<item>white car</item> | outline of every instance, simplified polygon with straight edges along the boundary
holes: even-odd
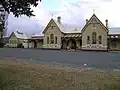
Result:
[[[4,47],[7,47],[5,48],[9,47],[9,44],[5,44]]]

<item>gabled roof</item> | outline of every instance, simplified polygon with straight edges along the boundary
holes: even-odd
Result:
[[[54,21],[62,33],[64,33],[65,30],[64,25],[60,24],[56,21],[54,19]]]
[[[12,32],[12,35],[11,33],[10,38],[13,34],[17,37],[15,38],[22,39],[28,39],[28,36],[21,32],[17,31],[16,32]]]
[[[48,27],[51,23],[51,22],[55,23],[58,28],[60,31],[61,32],[63,33],[64,29],[63,25],[58,23],[59,22],[57,22],[52,18],[44,29],[43,32],[44,33],[45,33]]]
[[[34,34],[30,37],[34,37],[45,36],[43,34]]]
[[[81,33],[81,28],[71,27],[66,27],[62,24],[61,24],[55,20],[53,19],[52,18],[44,29],[43,32],[44,34],[45,32],[52,21],[53,21],[62,33]]]
[[[87,27],[89,23],[92,19],[93,18],[95,17],[99,22],[102,27],[108,32],[108,28],[106,27],[105,26],[94,13],[92,16],[85,25],[81,31],[81,32],[85,32],[84,31]]]
[[[44,37],[44,35],[38,35],[34,34],[36,35],[32,35],[30,39],[43,39]]]
[[[54,22],[61,32],[66,34],[69,33],[80,33],[84,32],[84,31],[90,23],[93,18],[95,18],[97,21],[104,29],[105,30],[108,32],[109,30],[99,19],[94,13],[92,16],[82,29],[81,28],[71,27],[70,28],[65,26],[62,24],[61,24],[52,18],[49,22],[44,29],[44,30],[43,32],[44,34],[51,22]],[[110,28],[110,30],[111,30],[111,29]]]

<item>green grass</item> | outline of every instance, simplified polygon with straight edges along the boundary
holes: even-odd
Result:
[[[0,90],[120,90],[120,73],[119,71],[107,72],[100,70],[89,70],[85,69],[69,68],[59,68],[55,66],[46,65],[34,64],[29,64],[21,62],[5,61],[0,61]]]

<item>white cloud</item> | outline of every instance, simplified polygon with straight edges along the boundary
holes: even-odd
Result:
[[[84,15],[84,10],[81,9],[83,8],[79,8],[71,4],[69,4],[63,0],[62,0],[62,4],[61,7],[54,10],[49,11],[42,6],[42,4],[40,5],[38,6],[40,7],[34,8],[35,12],[34,13],[36,14],[35,19],[39,20],[42,24],[42,25],[46,25],[52,17],[52,12],[53,14],[53,18],[55,19],[59,16],[60,16],[63,18],[61,19],[64,24],[77,25],[79,25],[76,23],[80,22],[79,23],[80,26],[82,22],[81,22],[83,19]],[[82,10],[83,12],[79,12],[79,10]],[[77,19],[74,19],[75,18]]]
[[[44,7],[43,7],[42,3],[38,3],[40,4],[38,6],[33,8],[34,12],[34,13],[36,16],[32,18],[37,20],[40,21],[41,24],[43,25],[47,24],[45,23],[48,22],[52,16],[52,13],[49,11]]]
[[[52,12],[54,13],[54,18],[58,17],[56,16],[61,16],[62,18],[62,22],[65,23],[72,25],[71,24],[82,26],[85,22],[85,19],[88,18],[90,18],[93,13],[93,9],[95,9],[95,13],[102,22],[105,23],[105,19],[108,19],[109,21],[109,25],[112,26],[120,26],[119,22],[120,20],[119,15],[120,17],[120,12],[117,12],[118,8],[120,8],[120,4],[119,6],[120,1],[118,0],[112,0],[114,1],[110,0],[80,0],[79,2],[75,3],[67,3],[67,1],[65,0],[61,0],[62,2],[62,3],[61,7],[57,9],[51,12],[46,9],[44,8],[46,7],[42,7],[42,3],[38,8],[36,8],[37,10],[35,12],[36,16],[36,20],[37,18],[44,26],[49,21],[52,16],[51,15]]]
[[[119,10],[120,6],[120,1],[118,0],[81,0],[78,2],[72,3],[68,3],[67,0],[61,0],[59,7],[60,8],[58,8],[51,10],[47,8],[42,4],[44,3],[40,3],[38,6],[38,7],[33,8],[34,10],[34,14],[37,15],[29,20],[28,18],[24,17],[24,21],[23,19],[21,19],[18,21],[16,18],[14,22],[12,22],[11,26],[12,28],[13,23],[18,23],[20,24],[19,25],[20,26],[22,24],[21,28],[22,27],[28,29],[27,26],[25,23],[23,26],[22,22],[23,22],[26,23],[32,23],[27,25],[29,25],[28,27],[30,27],[30,26],[35,29],[35,30],[33,30],[34,33],[36,29],[37,31],[36,25],[35,27],[36,22],[38,26],[41,27],[41,25],[44,26],[47,24],[52,17],[52,12],[53,14],[53,18],[57,19],[56,18],[57,16],[61,16],[62,18],[62,23],[66,24],[73,25],[81,27],[83,27],[84,23],[85,23],[85,19],[89,19],[92,15],[93,13],[93,9],[95,9],[95,13],[102,22],[105,23],[105,19],[108,19],[109,21],[109,25],[110,27],[115,26],[120,26],[120,17],[119,19],[120,14]],[[13,19],[12,17],[11,22]],[[30,31],[32,31],[31,29]],[[17,26],[16,24],[14,26],[16,25]],[[29,30],[28,31],[29,33]]]
[[[8,20],[8,29],[7,33],[8,37],[11,33],[11,32],[19,30],[25,33],[30,34],[30,35],[39,31],[39,33],[42,27],[43,27],[38,21],[31,18],[29,18],[25,16],[23,16],[19,18],[15,18],[12,13],[11,15],[10,13]]]
[[[114,27],[115,26],[120,27],[120,23],[119,22],[120,20],[119,15],[120,17],[120,12],[116,11],[120,8],[119,2],[120,4],[120,1],[118,0],[83,0],[80,2],[79,2],[78,6],[81,6],[83,8],[84,12],[84,19],[89,18],[90,18],[93,13],[93,9],[95,9],[95,13],[102,22],[105,23],[105,19],[108,19],[109,21],[109,25],[110,27]],[[83,1],[88,3],[81,4],[81,3]]]

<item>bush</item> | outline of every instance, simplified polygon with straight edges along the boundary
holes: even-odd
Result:
[[[0,42],[0,48],[3,48],[5,44],[4,42]]]
[[[23,44],[21,43],[20,42],[17,46],[17,48],[24,48]]]
[[[24,48],[23,44],[22,47],[23,48]]]

